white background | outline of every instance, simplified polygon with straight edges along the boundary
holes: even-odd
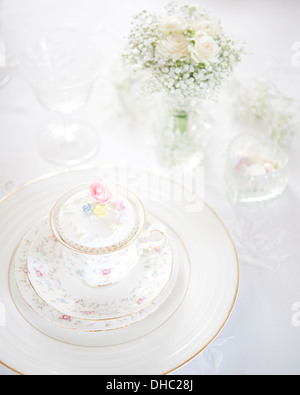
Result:
[[[232,137],[243,131],[241,126],[232,122],[222,100],[213,107],[214,122],[208,157],[205,163],[205,184],[204,197],[224,221],[231,233],[239,253],[241,271],[240,288],[236,304],[228,323],[219,335],[204,352],[176,372],[180,374],[300,374],[300,327],[293,321],[293,308],[300,299],[300,246],[300,212],[299,157],[300,147],[298,134],[292,147],[289,186],[284,196],[272,202],[252,206],[234,207],[227,200],[224,189],[223,169],[227,146]],[[161,10],[165,1],[159,0],[84,0],[2,0],[0,12],[0,38],[17,54],[31,41],[40,37],[54,28],[64,25],[77,26],[89,35],[104,52],[103,66],[105,71],[118,58],[123,38],[128,31],[131,16],[142,9]],[[249,54],[237,70],[238,75],[249,73],[255,76],[270,75],[270,69],[283,92],[296,98],[300,99],[300,67],[292,64],[292,45],[300,40],[300,2],[296,0],[199,0],[194,2],[206,7],[223,21],[224,28],[236,38],[247,43]],[[55,114],[49,113],[39,105],[26,81],[16,71],[8,85],[0,89],[0,191],[1,195],[30,180],[61,168],[46,162],[40,157],[36,145],[36,136],[47,122],[59,117]],[[86,120],[99,130],[102,148],[97,156],[86,164],[126,164],[130,166],[153,168],[158,166],[155,145],[145,143],[154,140],[141,126],[139,120],[130,124],[127,119],[121,119],[122,111],[112,95],[107,94],[107,87],[112,81],[108,77],[105,84],[98,80],[88,105],[76,113],[76,118]],[[11,374],[10,370],[0,366],[0,374]]]

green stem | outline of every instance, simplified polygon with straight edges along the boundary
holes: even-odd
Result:
[[[176,133],[179,129],[181,135],[187,133],[188,129],[188,112],[184,111],[179,111],[174,114],[174,130]]]

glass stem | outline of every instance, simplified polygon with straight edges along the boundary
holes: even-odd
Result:
[[[65,115],[63,118],[64,137],[64,138],[67,144],[75,143],[74,142],[74,133],[73,135],[71,124],[69,118]]]
[[[69,126],[69,120],[66,115],[65,117],[64,115],[63,120],[63,126],[65,130],[65,134],[67,135],[68,134]]]

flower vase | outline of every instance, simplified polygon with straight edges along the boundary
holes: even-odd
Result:
[[[168,111],[159,140],[159,153],[161,164],[168,167],[179,167],[185,170],[191,170],[201,164],[205,158],[207,145],[209,137],[209,131],[211,127],[210,121],[202,106],[193,107],[189,106],[179,106]]]

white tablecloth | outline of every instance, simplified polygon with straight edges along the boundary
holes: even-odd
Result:
[[[175,373],[180,374],[300,374],[300,332],[295,309],[300,308],[300,258],[300,203],[299,169],[300,165],[300,143],[297,135],[290,155],[292,163],[288,189],[284,196],[269,203],[239,207],[230,204],[225,195],[223,171],[227,144],[242,129],[232,122],[222,99],[213,108],[214,121],[208,157],[204,165],[205,182],[204,197],[224,221],[232,235],[239,254],[241,274],[238,298],[228,323],[206,350]],[[2,0],[0,12],[0,37],[16,54],[32,40],[61,25],[78,26],[102,47],[107,61],[103,66],[111,64],[117,57],[121,40],[127,32],[131,15],[144,8],[161,10],[165,1],[159,0],[84,0]],[[244,1],[200,0],[194,2],[200,4],[222,19],[225,28],[235,37],[247,43],[249,54],[236,73],[250,73],[257,76],[265,75],[271,65],[280,88],[287,94],[299,97],[300,66],[292,63],[294,42],[300,42],[300,30],[299,26],[300,4],[298,0],[254,0]],[[41,158],[36,146],[36,136],[46,123],[58,116],[43,109],[35,99],[29,86],[16,71],[8,84],[0,90],[0,192],[1,196],[27,181],[62,168],[47,162]],[[145,134],[138,120],[132,123],[122,120],[120,107],[115,104],[114,98],[105,93],[110,81],[98,81],[89,104],[76,113],[76,118],[88,121],[99,130],[102,148],[97,156],[86,164],[117,164],[154,169],[158,166],[155,146],[149,134]],[[0,374],[14,374],[8,369],[0,366]]]

